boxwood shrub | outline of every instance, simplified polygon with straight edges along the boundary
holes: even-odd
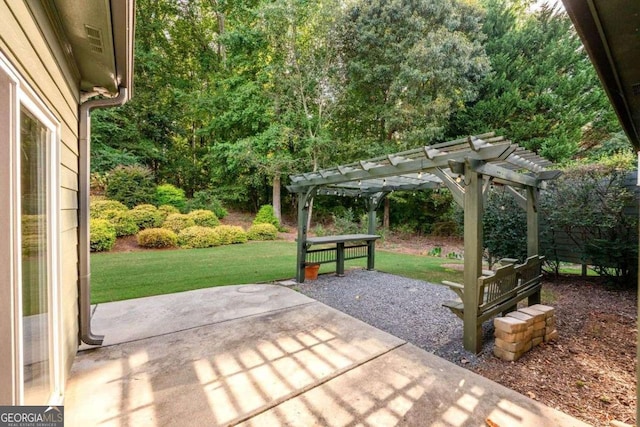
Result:
[[[278,230],[274,225],[270,224],[255,224],[250,227],[247,234],[250,240],[273,240],[277,238]]]
[[[169,215],[174,214],[178,214],[181,212],[176,207],[169,205],[161,205],[158,207],[158,211],[162,216],[164,221]]]
[[[178,243],[178,236],[171,230],[164,228],[148,228],[141,231],[137,234],[137,239],[138,245],[147,248],[165,248],[176,247]]]
[[[253,223],[254,225],[259,224],[271,224],[276,227],[276,229],[280,230],[280,221],[276,218],[273,207],[272,205],[263,205],[259,210],[254,219]]]
[[[170,205],[175,207],[180,210],[184,210],[186,204],[186,200],[185,191],[173,185],[169,184],[163,184],[156,187],[155,194],[156,205]]]
[[[192,218],[185,214],[170,214],[163,223],[162,228],[166,228],[178,233],[182,230],[186,228],[196,226],[195,222]]]
[[[208,210],[198,209],[200,210],[194,210],[187,215],[194,220],[195,224],[200,226],[207,227],[215,227],[221,224],[217,217],[212,211]]]
[[[215,232],[213,228],[198,226],[192,226],[182,230],[178,235],[178,244],[183,248],[206,248],[220,245],[217,233]]]
[[[90,202],[90,218],[103,218],[104,211],[118,210],[122,211],[126,211],[129,209],[125,205],[120,202],[113,200],[96,200]]]
[[[247,242],[248,238],[247,234],[242,227],[237,226],[225,225],[221,225],[214,228],[213,229],[216,235],[218,244],[223,245],[243,243]]]
[[[123,211],[121,210],[107,210],[102,213],[99,219],[107,219],[113,226],[118,237],[134,235],[138,232],[139,228],[128,210]]]
[[[144,205],[139,205],[130,211],[130,214],[138,226],[141,230],[149,228],[156,228],[161,226],[164,221],[165,217],[156,207],[150,204],[142,204]]]
[[[112,249],[116,241],[116,231],[112,224],[107,219],[94,219],[96,218],[90,220],[90,251],[95,252],[108,251]]]

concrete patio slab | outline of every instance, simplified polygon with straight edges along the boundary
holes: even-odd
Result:
[[[242,427],[285,426],[412,426],[420,427],[487,426],[509,427],[514,426],[540,427],[545,426],[586,426],[586,424],[451,363],[424,351],[410,344],[406,344],[317,387],[242,423]]]
[[[104,346],[141,339],[232,319],[258,314],[315,301],[300,293],[291,291],[280,286],[272,285],[237,285],[202,289],[184,292],[99,304],[95,307],[92,319],[92,329],[97,334],[105,336]]]
[[[99,305],[93,319],[95,325],[102,325],[112,345],[80,352],[76,358],[66,390],[65,426],[214,426],[218,425],[275,426],[344,426],[348,425],[379,426],[411,425],[430,426],[485,426],[488,419],[500,426],[581,426],[585,424],[419,349],[395,337],[287,288],[269,285],[252,285],[217,288]]]

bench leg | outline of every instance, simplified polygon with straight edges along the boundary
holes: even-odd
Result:
[[[508,313],[513,312],[517,310],[517,304],[511,306],[504,310],[501,314],[503,317],[507,315]]]
[[[337,249],[336,272],[338,276],[344,276],[344,267],[345,259],[344,250],[345,246],[344,243],[337,243]]]
[[[528,297],[528,306],[530,306],[541,303],[541,290],[539,289],[538,291]]]
[[[375,241],[371,240],[367,242],[367,270],[374,270],[375,254]]]

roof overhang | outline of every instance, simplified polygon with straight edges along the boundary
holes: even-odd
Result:
[[[117,95],[120,88],[126,88],[130,98],[133,87],[133,54],[135,23],[135,0],[94,0],[88,1],[66,0],[43,0],[50,20],[57,30],[57,35],[62,46],[66,48],[67,61],[72,62],[79,75],[80,90],[86,93],[105,92],[111,95]]]
[[[625,132],[636,149],[640,151],[640,0],[563,0],[566,9],[594,65]]]

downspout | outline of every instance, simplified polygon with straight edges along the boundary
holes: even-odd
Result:
[[[80,323],[80,340],[89,345],[102,345],[104,336],[94,334],[91,330],[91,300],[90,296],[91,280],[89,255],[90,249],[89,211],[90,207],[89,195],[90,191],[90,161],[91,111],[95,109],[116,107],[124,104],[128,99],[128,92],[126,88],[120,87],[118,95],[113,98],[106,98],[86,101],[80,105],[79,140],[79,204],[78,209],[79,213],[78,236],[79,264],[79,301]]]

